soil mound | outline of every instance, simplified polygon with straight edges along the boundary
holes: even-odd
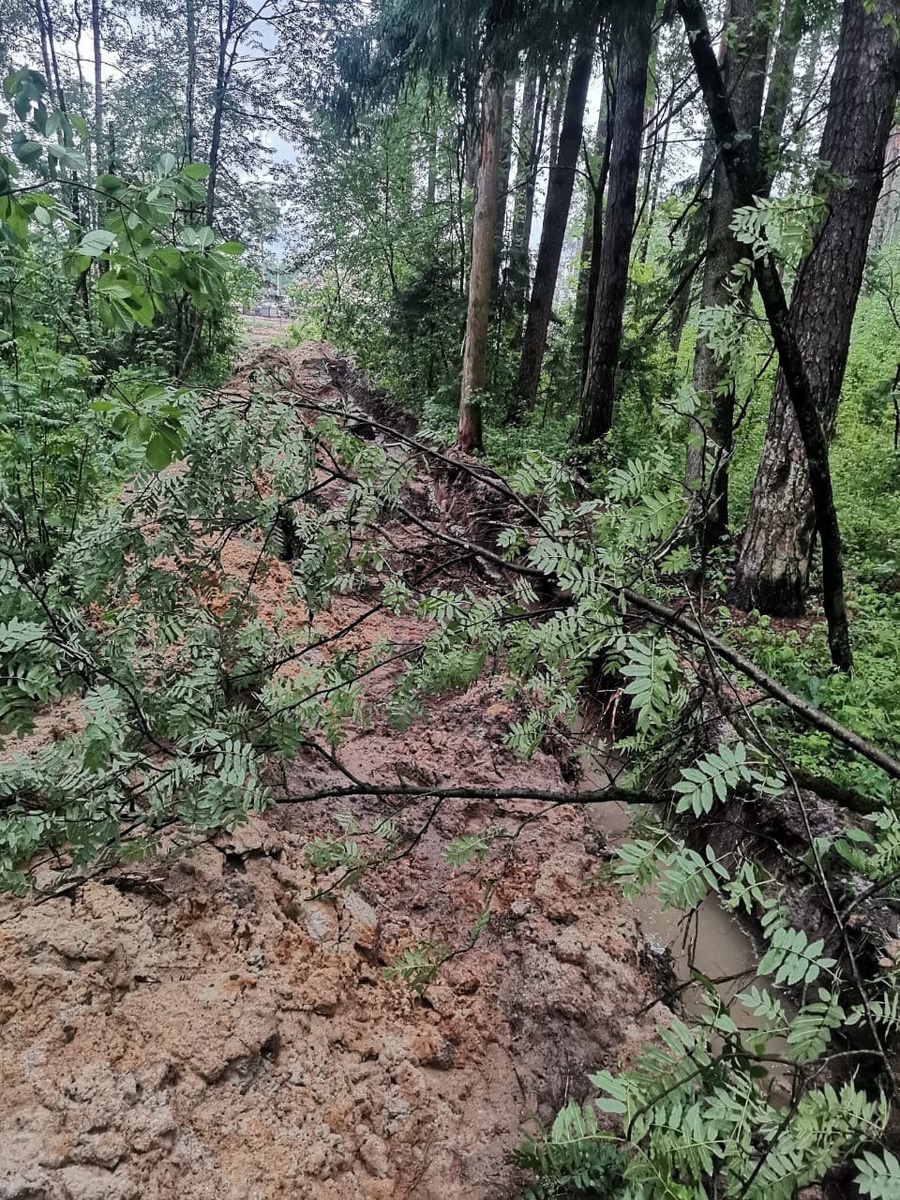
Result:
[[[570,1096],[583,1096],[589,1070],[624,1064],[653,1028],[653,986],[642,971],[640,928],[617,893],[595,882],[605,845],[579,805],[404,798],[307,801],[309,796],[351,776],[437,787],[446,782],[565,790],[559,760],[546,752],[523,764],[508,752],[503,736],[516,714],[496,675],[434,702],[402,734],[375,715],[341,746],[341,771],[313,755],[298,757],[279,778],[279,803],[262,818],[185,856],[112,871],[68,896],[43,902],[5,900],[0,913],[0,1200],[149,1200],[156,1197],[225,1200],[393,1198],[468,1200],[517,1196],[521,1182],[506,1160],[531,1117],[549,1118]],[[335,653],[385,639],[401,647],[425,636],[427,624],[369,609],[366,598],[348,597],[316,619],[323,633],[351,626],[330,648]],[[265,350],[241,370],[229,390],[248,390],[259,371],[284,370],[313,397],[343,396],[329,348],[311,345],[294,351]],[[348,837],[363,855],[377,852],[388,819],[405,847],[362,875],[317,872],[309,847],[318,838]],[[275,560],[252,581],[260,612],[290,610],[290,569]],[[449,839],[492,829],[490,847],[476,864],[454,868],[443,853]],[[422,558],[421,530],[393,529],[399,560]],[[224,566],[232,573],[250,571],[260,548],[235,546]],[[421,503],[434,504],[433,488],[423,481]],[[369,683],[373,690],[388,687],[390,671]]]

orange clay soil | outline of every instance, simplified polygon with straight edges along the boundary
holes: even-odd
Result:
[[[568,1098],[588,1095],[587,1072],[627,1064],[665,1010],[651,1009],[654,987],[640,968],[643,944],[636,920],[615,890],[590,882],[604,859],[604,842],[586,806],[507,802],[303,801],[312,789],[345,780],[317,756],[300,757],[278,775],[283,802],[235,833],[184,857],[111,872],[69,896],[40,904],[6,899],[0,910],[0,1200],[266,1200],[277,1197],[316,1200],[478,1200],[521,1195],[522,1179],[506,1158],[536,1113],[546,1122]],[[543,752],[522,764],[503,745],[508,723],[517,716],[496,673],[457,693],[430,700],[425,715],[401,735],[378,713],[350,732],[339,753],[348,771],[375,781],[566,789],[557,758]],[[336,835],[336,814],[355,814],[362,849],[376,845],[366,832],[389,815],[414,844],[410,852],[341,889],[305,865],[304,848],[313,837]],[[490,918],[475,946],[449,959],[421,995],[384,969],[421,942],[462,948],[485,906]],[[250,584],[260,615],[300,628],[311,616],[292,594],[289,566],[267,557]],[[328,649],[363,650],[380,640],[413,647],[429,629],[425,623],[378,612]],[[334,397],[328,347],[309,345],[275,355],[315,395]],[[454,870],[442,855],[447,839],[490,826],[508,831],[483,864]],[[24,754],[78,726],[77,701],[43,714],[34,737],[12,749]],[[373,604],[369,595],[344,597],[312,620],[317,635],[333,634]],[[219,568],[233,580],[248,579],[260,551],[259,539],[229,542]],[[401,558],[426,553],[424,536],[396,524],[387,529]],[[371,700],[385,693],[394,665],[367,684]],[[246,394],[253,385],[251,363],[232,384]]]

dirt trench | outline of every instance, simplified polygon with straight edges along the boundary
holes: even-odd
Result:
[[[341,777],[318,757],[300,755],[280,778],[281,803],[240,830],[184,857],[113,871],[66,897],[43,902],[4,900],[0,912],[0,1200],[132,1200],[168,1197],[220,1200],[420,1198],[424,1200],[494,1200],[521,1195],[523,1182],[507,1159],[535,1114],[547,1121],[568,1098],[586,1096],[590,1070],[626,1065],[666,1010],[652,1006],[655,986],[641,970],[642,936],[633,914],[616,891],[595,881],[606,852],[602,836],[577,803],[548,808],[533,802],[355,800],[303,802],[303,795]],[[503,737],[517,714],[498,669],[464,691],[434,699],[404,734],[373,709],[367,724],[351,730],[340,752],[343,767],[370,780],[565,789],[559,755],[541,752],[525,764],[508,752]],[[316,875],[303,852],[312,839],[339,833],[338,814],[364,851],[388,816],[406,840],[407,852],[341,889],[336,875]],[[403,647],[421,640],[427,625],[381,612],[347,634],[337,648],[362,649],[381,638]],[[251,581],[259,612],[292,611],[290,566],[273,559]],[[326,346],[279,353],[321,398],[337,395]],[[490,828],[501,833],[484,861],[454,869],[442,853],[449,838]],[[388,976],[406,952],[445,954],[457,949],[420,993],[409,979]],[[347,596],[315,619],[323,633],[340,629],[366,610],[367,598]],[[260,547],[236,542],[223,558],[223,569],[247,578]],[[390,530],[400,560],[421,558],[420,535],[398,525]],[[40,726],[45,737],[57,737],[72,715],[48,713]],[[420,503],[437,503],[432,482],[421,481]],[[370,683],[373,694],[390,686],[389,672]],[[252,363],[235,386],[252,385]],[[480,917],[484,932],[465,949]]]

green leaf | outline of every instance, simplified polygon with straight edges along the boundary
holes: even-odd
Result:
[[[188,163],[182,169],[182,173],[187,179],[202,181],[207,179],[210,173],[210,169],[208,165],[204,163]]]
[[[115,236],[108,230],[99,229],[88,232],[82,239],[76,248],[77,253],[91,257],[99,257],[109,250],[115,241]]]
[[[40,142],[32,141],[27,139],[18,141],[14,138],[12,147],[13,153],[19,161],[26,165],[34,165],[40,158],[43,152],[44,147]]]

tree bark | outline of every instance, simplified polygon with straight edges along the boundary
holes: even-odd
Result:
[[[489,64],[483,77],[480,146],[475,179],[473,225],[469,277],[467,318],[462,370],[457,445],[463,451],[473,453],[482,451],[481,394],[485,386],[487,338],[489,322],[494,232],[496,215],[503,98],[503,77],[495,64]]]
[[[186,162],[194,162],[196,150],[196,93],[197,71],[197,30],[195,0],[186,0],[186,46],[187,50],[186,91],[186,112],[185,116],[186,136]]]
[[[736,364],[720,363],[706,337],[697,338],[692,381],[700,403],[699,417],[692,422],[693,436],[686,455],[686,485],[700,502],[695,525],[697,540],[704,553],[727,538],[728,527],[729,460],[732,452],[735,403],[734,377]],[[730,96],[731,110],[741,138],[749,139],[750,153],[758,156],[770,33],[758,13],[758,0],[731,0],[721,67],[723,82]],[[731,229],[735,207],[724,164],[720,159],[715,170],[709,209],[706,253],[700,303],[702,309],[728,308],[735,302],[729,284],[732,271],[749,252]],[[737,303],[745,308],[752,293],[752,281],[742,289]]]
[[[546,79],[539,80],[531,74],[525,81],[520,120],[516,180],[516,194],[510,243],[508,304],[515,324],[513,345],[520,343],[523,313],[528,292],[530,270],[530,244],[534,209],[537,169],[543,142],[543,130],[546,117],[547,99]]]
[[[828,460],[828,441],[791,321],[782,281],[770,255],[754,259],[755,275],[789,396],[799,427],[822,545],[823,563],[823,596],[832,660],[842,671],[852,669],[852,656],[845,604],[842,547]],[[740,140],[714,53],[702,0],[678,0],[678,10],[684,23],[695,67],[736,205],[744,207],[769,186],[759,153],[754,154],[747,140]],[[854,6],[863,0],[848,0]]]
[[[574,362],[581,370],[583,379],[586,356],[587,320],[589,312],[592,318],[592,280],[595,251],[602,243],[602,214],[609,158],[609,146],[608,129],[609,121],[608,88],[605,80],[591,160],[588,164],[587,199],[579,262],[579,272],[572,326],[572,353]]]
[[[594,55],[595,37],[591,35],[583,38],[576,50],[566,92],[564,112],[556,160],[551,166],[544,217],[532,291],[528,309],[523,347],[515,387],[515,412],[520,415],[533,406],[536,399],[557,280],[583,135],[584,114]]]
[[[780,164],[782,139],[793,86],[798,49],[806,28],[806,0],[785,0],[778,34],[775,44],[761,128],[761,154],[768,174],[773,180]]]
[[[507,81],[503,96],[501,142],[499,160],[497,192],[497,207],[495,216],[493,278],[495,286],[499,286],[502,280],[506,219],[512,160],[512,147],[516,92],[516,77]]]
[[[616,373],[621,342],[641,157],[644,109],[655,6],[652,0],[637,0],[618,14],[616,92],[606,217],[599,257],[599,277],[592,323],[587,371],[581,398],[581,411],[576,436],[582,446],[606,435],[612,425]]]
[[[823,222],[812,249],[800,267],[791,308],[791,328],[805,364],[813,399],[827,440],[833,433],[847,358],[852,322],[864,271],[869,237],[880,189],[884,156],[900,81],[900,49],[894,32],[884,20],[894,4],[881,0],[870,8],[863,0],[846,0],[825,129],[819,156],[824,165],[816,185],[823,202]],[[800,615],[805,609],[814,534],[817,524],[825,551],[825,535],[815,507],[803,437],[792,410],[787,372],[779,373],[731,596],[734,604],[778,615]]]
[[[212,227],[214,219],[221,147],[222,125],[227,91],[237,51],[237,40],[233,41],[236,0],[219,0],[219,41],[217,49],[217,60],[213,115],[208,162],[210,170],[207,182],[207,195],[205,215],[206,224]]]
[[[102,72],[102,55],[100,9],[100,0],[91,0],[91,26],[94,61],[94,133],[96,149],[96,176],[101,173],[101,165],[104,160],[103,99]]]

